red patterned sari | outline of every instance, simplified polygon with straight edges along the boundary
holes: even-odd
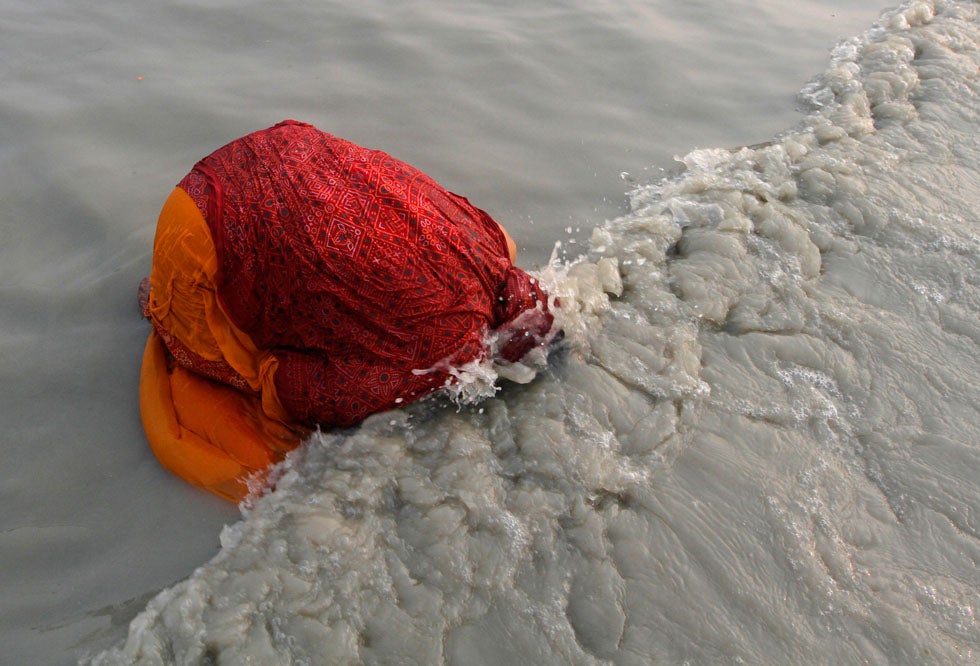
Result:
[[[154,324],[141,383],[141,407],[150,443],[165,465],[194,482],[235,500],[244,496],[244,477],[259,472],[295,446],[308,428],[353,425],[374,413],[419,399],[453,380],[447,368],[485,357],[488,332],[505,329],[510,336],[500,355],[512,362],[548,340],[552,323],[546,296],[533,279],[511,263],[503,231],[491,217],[414,168],[382,152],[367,149],[293,120],[231,142],[200,161],[179,185],[162,212],[157,235],[147,315]],[[221,482],[197,479],[200,456],[180,457],[192,437],[197,447],[248,460],[217,475]],[[209,394],[200,387],[234,398],[225,412],[209,416],[198,403]],[[198,381],[198,401],[179,400],[173,392],[188,382]],[[248,424],[223,435],[214,423],[241,423],[245,410]],[[236,441],[250,428],[249,455],[240,455]]]

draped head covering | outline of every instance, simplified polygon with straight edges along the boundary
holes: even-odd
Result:
[[[271,350],[278,362],[273,383],[282,406],[297,422],[309,426],[349,426],[376,412],[418,399],[450,381],[449,369],[486,356],[489,331],[507,332],[501,355],[512,362],[534,347],[546,344],[552,323],[545,294],[533,278],[511,264],[504,235],[494,219],[464,198],[448,191],[420,171],[380,151],[367,149],[297,121],[287,121],[231,142],[200,161],[179,185],[195,202],[206,220],[217,258],[216,292],[222,311],[260,350]]]

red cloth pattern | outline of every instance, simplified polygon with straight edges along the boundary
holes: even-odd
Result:
[[[419,398],[444,385],[449,376],[444,370],[417,374],[447,361],[457,366],[485,355],[484,334],[507,324],[527,310],[541,311],[504,346],[502,356],[511,362],[545,341],[553,319],[547,308],[547,296],[530,276],[511,264],[502,232],[490,216],[416,169],[380,151],[367,149],[297,121],[287,121],[229,143],[199,162],[179,185],[194,199],[208,223],[218,256],[218,298],[228,317],[262,349],[272,350],[280,363],[274,381],[282,406],[304,425],[348,426],[369,415]]]

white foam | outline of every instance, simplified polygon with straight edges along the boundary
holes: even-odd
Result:
[[[885,15],[877,28],[839,48],[825,75],[805,93],[819,103],[798,127],[765,145],[735,150],[698,150],[683,158],[684,172],[632,192],[632,212],[593,231],[590,255],[569,263],[552,261],[537,275],[562,306],[556,309],[566,340],[530,384],[496,391],[499,367],[475,365],[457,382],[483,398],[479,410],[439,410],[428,403],[373,417],[353,433],[319,434],[285,463],[275,492],[256,501],[243,522],[223,535],[223,551],[186,581],[157,596],[132,624],[128,640],[93,663],[352,661],[591,663],[778,662],[971,663],[980,650],[973,579],[980,507],[976,490],[976,254],[954,249],[976,242],[976,76],[978,35],[976,2],[912,2]],[[895,208],[916,213],[904,223],[890,213]]]

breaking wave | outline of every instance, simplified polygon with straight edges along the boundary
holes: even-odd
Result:
[[[90,663],[537,663],[975,663],[980,649],[976,563],[980,555],[980,511],[977,388],[980,308],[977,203],[980,199],[978,2],[912,2],[884,15],[872,30],[837,46],[828,69],[801,92],[804,122],[763,146],[693,151],[676,175],[632,191],[631,212],[594,230],[588,255],[570,265],[553,264],[539,273],[561,300],[565,336],[532,382],[509,385],[478,404],[458,406],[442,397],[374,417],[352,431],[318,433],[283,465],[274,491],[244,510],[244,520],[223,530],[221,552],[184,581],[156,596],[132,622],[127,639]]]

